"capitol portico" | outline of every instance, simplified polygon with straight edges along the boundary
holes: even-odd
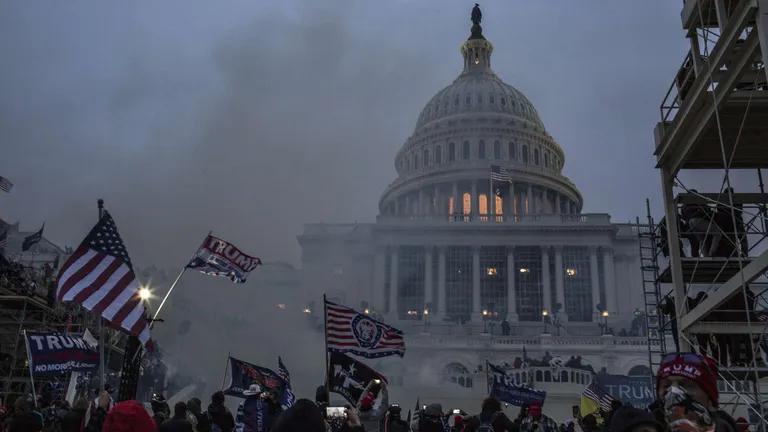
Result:
[[[565,150],[550,136],[532,103],[517,89],[503,82],[491,69],[493,47],[477,24],[460,49],[464,66],[458,77],[429,101],[419,115],[415,129],[395,156],[396,179],[386,187],[379,201],[379,214],[373,223],[310,223],[298,238],[301,247],[304,295],[315,302],[324,295],[383,318],[408,332],[409,353],[404,360],[408,376],[426,376],[421,395],[460,383],[454,372],[464,369],[470,378],[475,367],[487,361],[508,362],[525,346],[531,356],[551,355],[566,358],[579,354],[596,370],[604,367],[611,373],[625,374],[648,361],[646,340],[637,325],[643,299],[638,237],[634,224],[614,224],[606,213],[582,213],[584,199],[574,183],[564,176]],[[566,371],[571,385],[583,389],[587,382]],[[437,386],[425,372],[438,370],[443,384]],[[566,389],[568,398],[579,397]]]

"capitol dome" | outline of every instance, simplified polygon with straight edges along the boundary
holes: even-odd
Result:
[[[395,167],[399,177],[383,192],[379,205],[381,217],[434,218],[447,218],[452,221],[518,221],[525,217],[546,214],[572,215],[580,213],[583,202],[580,192],[570,180],[561,174],[565,159],[563,150],[548,133],[533,104],[517,89],[501,80],[491,69],[493,46],[482,34],[482,29],[478,24],[460,48],[463,59],[463,70],[455,80],[432,97],[419,115],[414,132],[406,141],[395,158]]]

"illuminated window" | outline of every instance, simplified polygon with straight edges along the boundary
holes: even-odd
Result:
[[[452,196],[448,198],[448,211],[449,215],[453,215],[454,213],[454,197]]]
[[[450,144],[449,142],[448,154],[448,158],[449,162],[451,162],[455,160],[455,143],[451,142]]]
[[[571,277],[576,276],[577,272],[578,271],[574,268],[567,268],[565,271],[567,276]]]
[[[486,155],[485,148],[485,142],[482,140],[480,140],[478,144],[478,158],[480,159],[484,159]]]
[[[483,194],[479,194],[479,214],[483,215],[487,215],[488,213],[488,202],[487,195]]]
[[[501,144],[499,141],[495,141],[494,144],[493,152],[494,156],[493,155],[494,159],[501,159]]]
[[[486,275],[489,276],[497,276],[498,274],[498,269],[495,267],[487,267],[486,270]]]
[[[495,200],[495,214],[500,215],[504,214],[503,209],[503,200],[501,196],[496,195]]]
[[[471,212],[471,194],[469,193],[464,193],[463,196],[463,214],[468,216]]]

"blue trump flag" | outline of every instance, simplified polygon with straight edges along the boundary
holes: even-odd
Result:
[[[243,392],[248,389],[251,384],[259,384],[264,389],[268,390],[278,396],[282,396],[285,386],[283,379],[275,372],[270,369],[252,364],[232,357],[229,357],[231,375],[230,384],[223,392],[227,395],[238,397],[244,397]]]
[[[644,409],[654,401],[655,397],[652,385],[652,378],[648,376],[632,376],[601,374],[597,374],[595,377],[596,382],[608,392],[614,398],[620,400],[625,404],[629,404],[637,408]]]
[[[526,386],[518,385],[513,378],[507,375],[503,368],[497,366],[487,362],[487,377],[489,385],[489,394],[501,401],[517,406],[521,406],[526,404],[537,403],[543,404],[546,398],[546,392],[532,389]]]
[[[62,374],[75,371],[80,372],[94,371],[98,369],[99,359],[99,353],[96,347],[92,345],[81,335],[69,335],[54,333],[30,332],[24,331],[26,341],[30,371],[35,375]]]

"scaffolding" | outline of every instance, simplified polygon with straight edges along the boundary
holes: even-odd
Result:
[[[660,107],[661,119],[655,129],[657,166],[660,170],[664,207],[664,237],[650,217],[644,238],[651,243],[657,235],[656,247],[667,250],[668,258],[661,268],[656,257],[656,268],[646,273],[658,272],[654,286],[645,290],[655,296],[646,307],[661,306],[669,296],[674,303],[668,322],[678,351],[697,351],[709,354],[719,361],[722,390],[721,402],[741,406],[752,424],[766,425],[766,378],[768,370],[761,356],[768,326],[765,296],[765,273],[768,268],[768,236],[766,212],[768,197],[764,190],[761,169],[768,167],[768,88],[765,65],[768,58],[768,0],[685,0],[681,17],[690,47]],[[745,177],[757,174],[756,187],[746,188],[740,183]],[[691,170],[710,170],[707,176],[690,175]],[[707,184],[712,178],[720,182],[719,189]],[[740,184],[738,194],[734,189],[735,178]]]

